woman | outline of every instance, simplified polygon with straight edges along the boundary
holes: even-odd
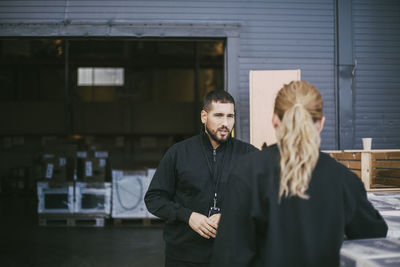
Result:
[[[214,249],[213,266],[217,267],[227,266],[231,267],[238,266],[338,266],[340,249],[345,235],[350,239],[361,238],[386,237],[387,226],[378,211],[376,211],[367,199],[365,190],[361,180],[344,166],[338,163],[328,155],[319,151],[320,133],[324,124],[322,97],[315,87],[304,81],[296,81],[282,87],[275,100],[273,122],[276,132],[278,143],[261,151],[247,155],[232,172],[229,178],[228,195],[222,210],[222,215]]]

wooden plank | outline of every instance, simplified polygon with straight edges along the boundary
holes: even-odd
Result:
[[[375,167],[378,168],[387,168],[396,169],[400,169],[400,161],[393,161],[389,160],[385,161],[378,160],[376,161],[375,162]]]
[[[388,192],[395,193],[400,192],[400,187],[386,187],[378,185],[377,186],[379,187],[375,188],[375,186],[372,188],[367,191],[369,192]]]
[[[338,160],[361,160],[361,153],[359,152],[341,152],[337,153],[330,153],[330,155],[334,158]]]
[[[372,149],[368,151],[366,151],[362,149],[347,150],[347,149],[345,150],[334,150],[332,151],[345,152],[360,152],[375,153],[392,152],[400,152],[400,149]]]
[[[400,187],[400,178],[390,178],[384,177],[386,178],[377,177],[373,180],[375,180],[375,183],[373,187],[375,188],[379,186],[382,187]]]
[[[396,159],[400,159],[400,152],[373,152],[373,158],[378,159],[392,159],[390,160]]]
[[[361,170],[361,161],[348,161],[340,160],[339,162],[347,167],[351,169]]]
[[[264,143],[268,146],[275,144],[276,142],[275,130],[272,124],[272,119],[274,111],[274,103],[276,95],[283,85],[295,80],[300,80],[300,70],[251,70],[249,74],[249,84],[250,88],[249,92],[250,96],[250,143],[260,149]]]
[[[362,169],[361,172],[361,178],[363,182],[366,189],[367,190],[369,190],[371,187],[372,182],[371,175],[372,174],[371,167],[372,167],[371,155],[370,153],[362,153],[361,156]]]
[[[396,169],[376,169],[374,174],[376,174],[373,176],[380,177],[388,177],[392,178],[396,177],[400,179],[400,170]]]

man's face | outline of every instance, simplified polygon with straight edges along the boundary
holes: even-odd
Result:
[[[212,102],[210,106],[210,110],[208,111],[202,110],[201,114],[201,118],[202,122],[205,126],[206,131],[212,140],[219,144],[227,141],[233,128],[235,120],[234,108],[234,104],[230,103]]]

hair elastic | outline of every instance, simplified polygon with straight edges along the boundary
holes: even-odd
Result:
[[[303,105],[299,103],[296,103],[293,107],[293,108],[298,107],[303,107]]]

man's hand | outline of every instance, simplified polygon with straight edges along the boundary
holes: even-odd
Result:
[[[189,219],[189,226],[196,232],[203,237],[207,239],[211,238],[209,237],[215,238],[216,236],[216,230],[218,226],[218,224],[212,220],[211,220],[207,217],[199,213],[193,212],[192,213]]]
[[[217,213],[219,214],[215,214],[209,217],[208,219],[213,222],[216,223],[217,227],[218,227],[221,216],[221,213]]]

